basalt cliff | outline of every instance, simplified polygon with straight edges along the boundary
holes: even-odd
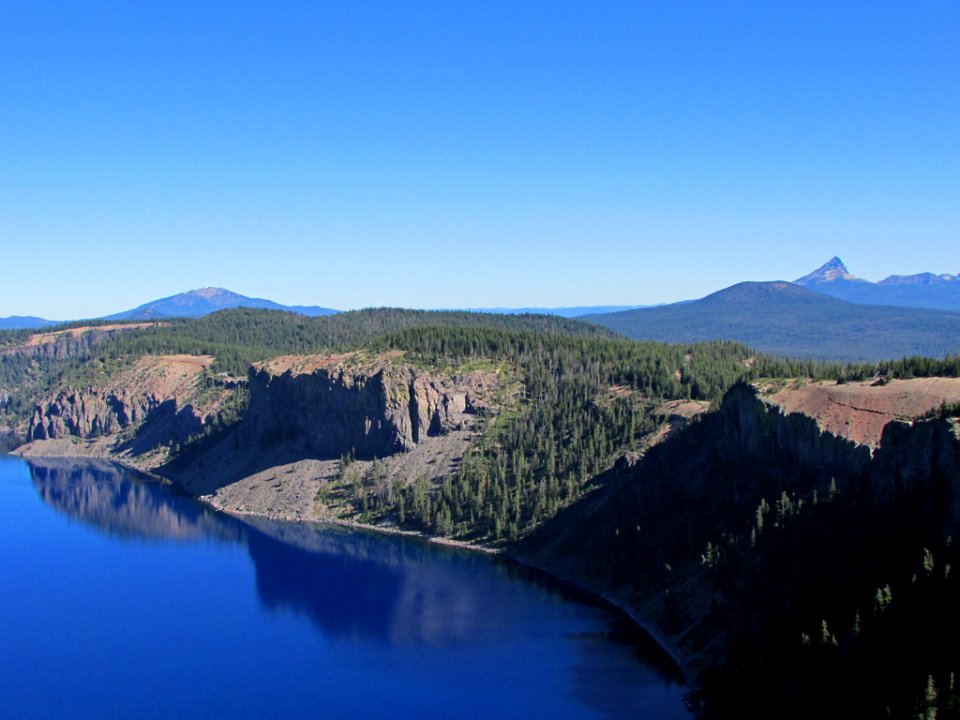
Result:
[[[413,449],[425,439],[465,429],[479,412],[490,412],[496,375],[477,371],[451,375],[423,370],[403,362],[398,352],[371,358],[361,358],[355,355],[335,356],[280,357],[252,368],[249,381],[250,403],[239,431],[242,445],[250,444],[262,449],[282,441],[291,441],[302,444],[304,453],[312,457],[337,458],[347,454],[363,459],[382,458]]]
[[[39,399],[23,429],[23,436],[28,442],[19,452],[38,456],[75,455],[111,456],[146,469],[168,456],[173,449],[218,422],[230,395],[235,391],[236,383],[206,376],[213,357],[177,355],[173,356],[145,356],[102,382],[78,387],[65,387]]]

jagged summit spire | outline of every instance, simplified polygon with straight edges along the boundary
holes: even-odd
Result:
[[[834,256],[829,261],[813,272],[794,281],[797,284],[805,286],[815,284],[833,282],[839,280],[856,280],[857,278],[850,274],[843,262],[838,256]]]

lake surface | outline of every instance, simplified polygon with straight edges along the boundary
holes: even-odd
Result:
[[[31,461],[0,455],[0,717],[11,718],[485,718],[684,718],[683,687],[664,656],[614,610],[576,597],[548,580],[511,563],[415,540],[305,525],[239,520],[210,510],[170,488],[106,463],[59,460]]]

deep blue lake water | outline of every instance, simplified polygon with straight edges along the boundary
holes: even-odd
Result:
[[[687,718],[675,672],[653,645],[608,607],[583,601],[557,585],[509,562],[413,540],[314,526],[242,521],[212,511],[164,486],[105,463],[56,460],[31,463],[0,454],[0,717],[7,718],[465,718]]]

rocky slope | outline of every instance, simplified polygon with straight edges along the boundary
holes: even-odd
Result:
[[[213,382],[209,388],[204,382],[205,373],[212,363],[212,356],[144,356],[103,384],[76,388],[66,387],[37,402],[23,433],[28,443],[18,451],[26,455],[79,455],[114,456],[141,467],[148,467],[166,457],[171,445],[184,442],[218,420],[216,415],[236,387],[230,383]]]
[[[62,360],[89,354],[92,349],[109,338],[126,331],[153,327],[155,323],[128,323],[121,324],[86,326],[48,332],[42,332],[31,335],[26,341],[3,348],[2,354]]]
[[[491,364],[482,369],[438,370],[410,365],[399,352],[371,355],[357,353],[329,356],[284,356],[252,367],[249,382],[249,404],[243,419],[235,429],[217,442],[206,444],[185,461],[160,469],[214,506],[238,514],[262,515],[276,519],[309,520],[349,519],[358,511],[344,494],[343,485],[373,482],[388,496],[396,483],[406,484],[421,476],[438,482],[455,469],[471,445],[479,438],[479,424],[498,415],[506,388],[500,369]]]

